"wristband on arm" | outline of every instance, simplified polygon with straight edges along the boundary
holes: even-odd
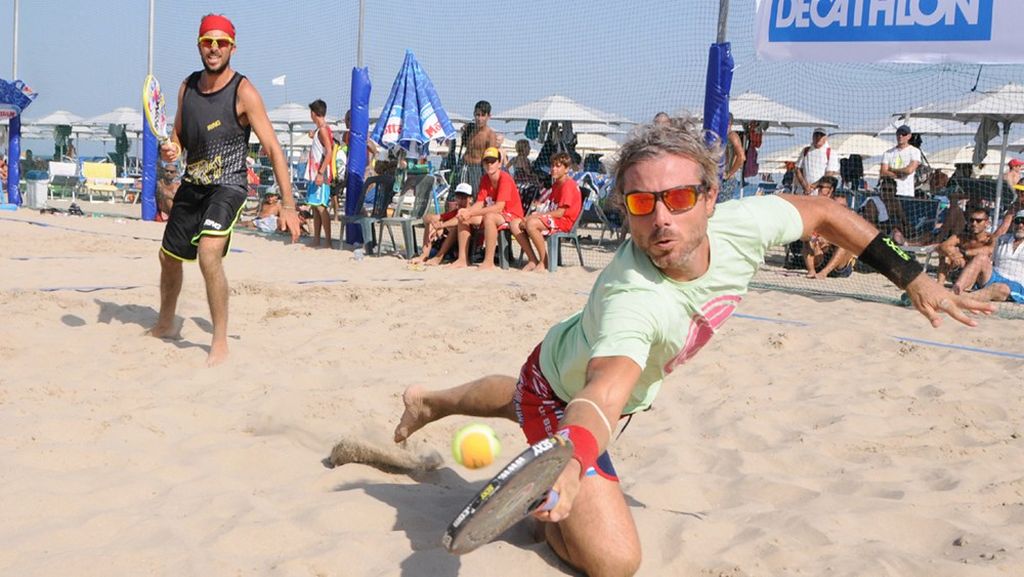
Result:
[[[559,430],[555,433],[571,441],[573,445],[573,457],[581,466],[580,478],[586,476],[590,470],[596,468],[596,462],[599,455],[599,447],[596,439],[588,429],[577,425],[567,425]]]
[[[907,285],[923,272],[922,266],[910,255],[905,252],[890,238],[880,233],[866,246],[859,259],[882,274],[901,289],[905,289]]]

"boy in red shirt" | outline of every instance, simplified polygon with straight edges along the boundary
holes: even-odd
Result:
[[[458,228],[459,255],[457,260],[448,266],[456,269],[468,266],[469,245],[473,226],[481,226],[484,232],[485,252],[480,269],[493,269],[496,249],[498,231],[507,228],[512,221],[523,218],[523,209],[518,189],[511,175],[503,171],[500,161],[500,152],[495,146],[486,149],[483,155],[484,174],[481,178],[477,199],[472,206],[460,209],[457,214]]]
[[[558,153],[551,157],[552,190],[546,207],[540,207],[537,212],[531,214],[524,219],[514,220],[511,224],[511,230],[529,261],[524,267],[523,271],[547,271],[549,254],[548,256],[545,237],[554,232],[570,232],[579,215],[582,205],[581,192],[573,178],[568,176],[571,159],[567,153]]]

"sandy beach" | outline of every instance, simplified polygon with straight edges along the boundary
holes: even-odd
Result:
[[[229,362],[209,370],[205,365],[211,326],[199,267],[187,264],[178,313],[185,321],[180,342],[142,336],[157,315],[161,225],[120,218],[80,218],[24,211],[0,213],[0,512],[0,574],[14,576],[211,575],[335,576],[529,576],[574,574],[522,525],[466,557],[449,556],[439,544],[443,529],[480,484],[501,467],[470,471],[456,465],[448,450],[452,432],[474,419],[452,418],[430,425],[410,439],[409,452],[442,454],[440,469],[412,475],[388,473],[357,463],[332,468],[324,463],[336,442],[347,439],[388,447],[407,385],[444,388],[489,373],[514,374],[550,325],[582,307],[598,272],[574,266],[550,275],[515,271],[411,270],[397,257],[353,259],[351,252],[291,246],[281,238],[238,233],[225,267],[231,285]],[[1024,575],[1024,322],[990,317],[974,330],[948,320],[937,330],[911,309],[861,301],[753,291],[701,354],[669,376],[652,411],[638,415],[611,448],[645,550],[641,576],[884,576],[981,577]],[[507,457],[526,446],[514,422],[483,420],[498,430]]]

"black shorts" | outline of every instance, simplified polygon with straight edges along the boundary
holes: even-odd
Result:
[[[175,195],[172,208],[162,240],[162,251],[180,260],[193,261],[197,258],[197,249],[200,237],[204,235],[230,237],[234,224],[239,217],[247,197],[247,191],[243,185],[216,185],[202,186],[184,182]],[[225,244],[224,255],[228,253],[230,241]]]

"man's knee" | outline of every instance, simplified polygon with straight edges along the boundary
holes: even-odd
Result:
[[[1009,285],[1002,283],[993,283],[992,287],[994,291],[995,300],[1000,302],[1008,300],[1011,294],[1011,291]]]

